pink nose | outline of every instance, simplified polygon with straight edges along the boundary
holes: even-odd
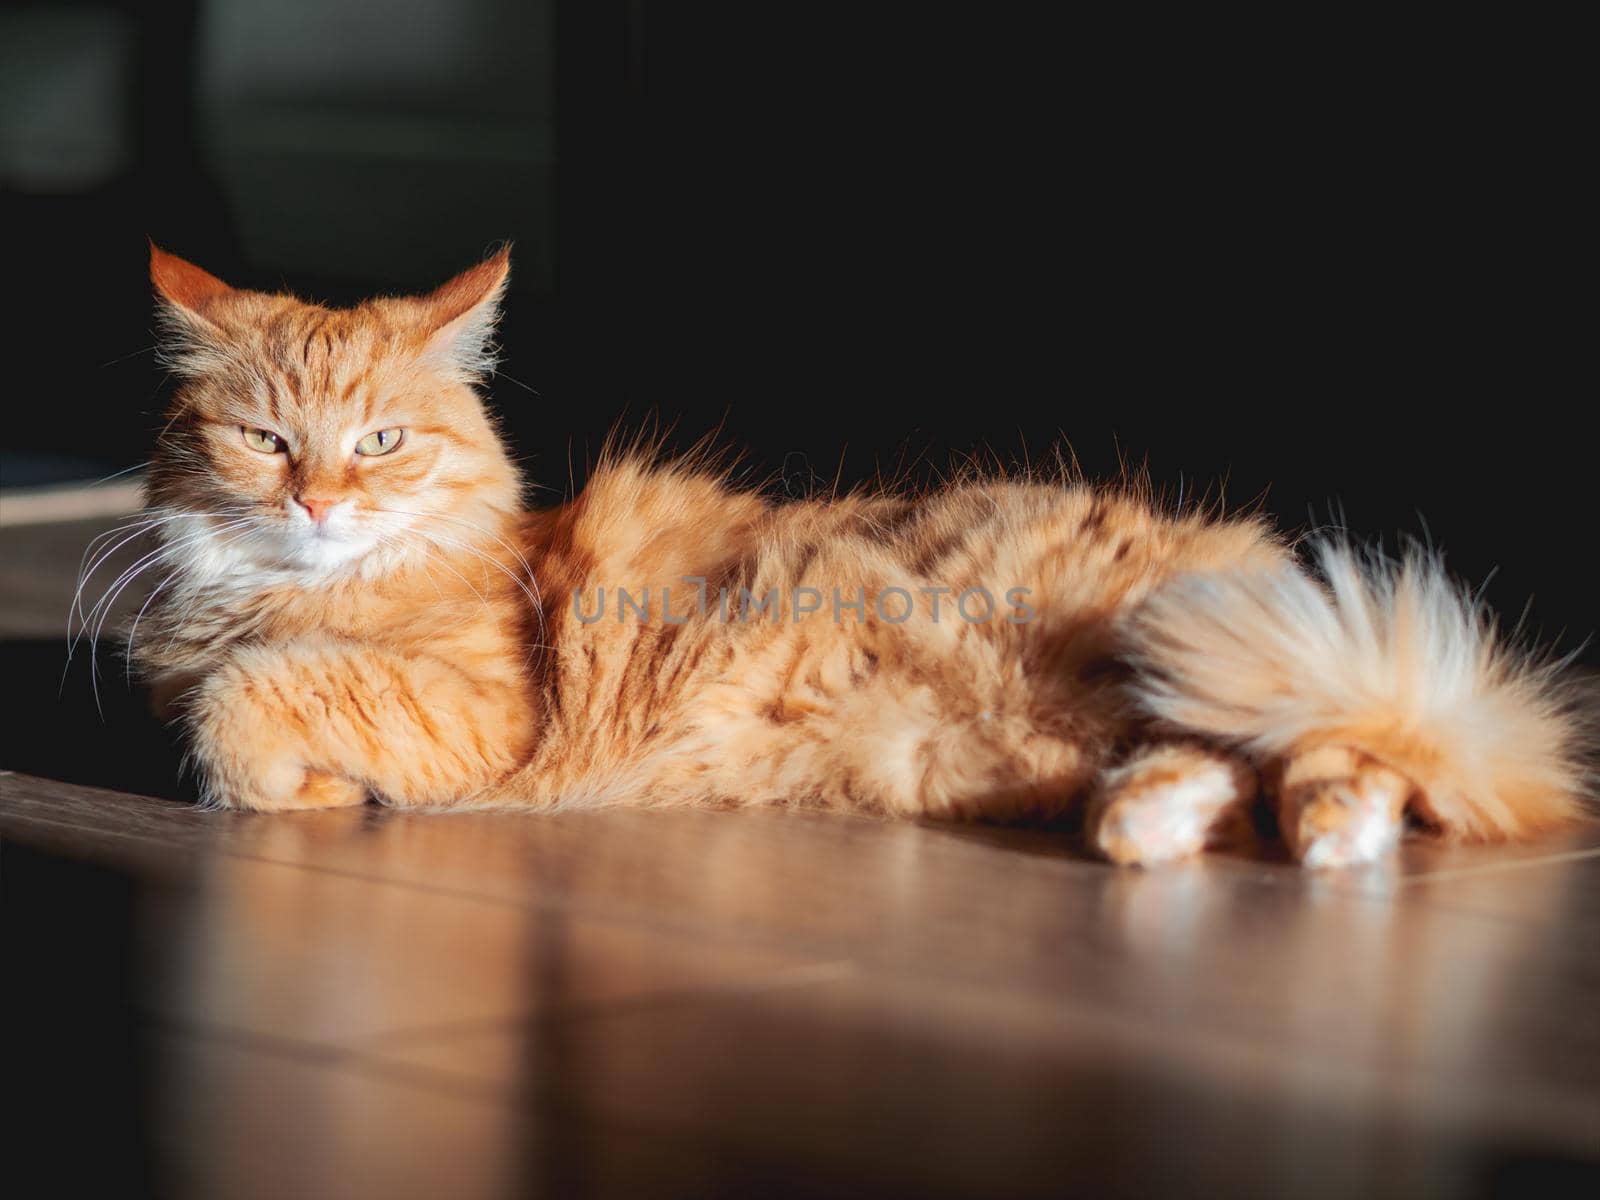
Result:
[[[314,498],[301,496],[296,498],[298,503],[307,510],[313,521],[319,524],[325,521],[329,512],[338,504],[339,500],[326,498]]]

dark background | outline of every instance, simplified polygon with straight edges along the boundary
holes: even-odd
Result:
[[[7,5],[0,13],[0,152],[10,289],[3,471],[6,485],[100,476],[144,459],[164,390],[150,347],[145,234],[238,284],[335,300],[433,285],[506,237],[518,245],[504,329],[505,371],[490,391],[534,481],[563,493],[611,427],[662,419],[687,442],[714,428],[781,492],[904,469],[921,476],[978,447],[1039,460],[1063,434],[1090,473],[1114,473],[1120,454],[1187,495],[1225,478],[1232,502],[1256,499],[1294,529],[1338,513],[1364,538],[1429,532],[1467,576],[1513,621],[1531,596],[1529,628],[1571,649],[1593,630],[1592,311],[1578,303],[1584,140],[1567,124],[1580,105],[1555,33],[1507,26],[1273,23],[1143,13],[1123,22],[1037,10],[659,4],[638,0],[208,0],[204,3]]]
[[[1591,40],[1499,10],[1476,26],[1464,8],[1409,26],[1393,12],[1285,7],[1241,18],[1061,5],[932,7],[626,0],[198,0],[149,3],[0,4],[0,216],[6,296],[0,486],[96,479],[145,460],[166,388],[152,356],[145,236],[237,283],[339,302],[436,284],[508,237],[518,246],[492,400],[545,498],[565,494],[609,429],[662,420],[686,443],[715,428],[779,494],[900,471],[922,478],[975,448],[1039,460],[1064,436],[1089,473],[1111,475],[1123,456],[1185,496],[1225,478],[1233,502],[1257,499],[1290,529],[1340,514],[1365,539],[1430,532],[1459,571],[1511,619],[1569,650],[1595,628],[1593,128],[1579,128]],[[14,1142],[66,1190],[107,1177],[136,1192],[146,1132],[127,1119],[140,1085],[129,949],[141,920],[127,880],[7,847],[6,1027],[23,1031],[7,1062],[26,1121]],[[5,767],[160,796],[180,786],[167,735],[106,666],[99,716],[81,652],[65,683],[56,639],[0,644]]]

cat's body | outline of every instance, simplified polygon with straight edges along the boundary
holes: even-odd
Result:
[[[1579,812],[1576,731],[1555,679],[1499,652],[1477,613],[1428,562],[1374,571],[1345,549],[1327,549],[1320,586],[1260,522],[1160,510],[1134,491],[1059,481],[976,479],[927,495],[866,494],[774,505],[694,466],[613,453],[569,504],[527,513],[516,476],[471,387],[506,266],[502,255],[420,300],[378,301],[344,313],[234,290],[158,250],[152,272],[179,336],[174,359],[186,376],[151,477],[150,510],[172,571],[145,617],[137,656],[159,691],[177,695],[208,796],[216,803],[271,811],[381,799],[396,806],[801,803],[919,817],[1048,818],[1087,801],[1096,844],[1117,861],[1153,861],[1193,852],[1266,781],[1292,849],[1309,863],[1370,859],[1395,841],[1406,809],[1447,835],[1510,838],[1558,824]]]

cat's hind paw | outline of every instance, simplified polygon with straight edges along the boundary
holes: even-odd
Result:
[[[1404,808],[1412,786],[1402,775],[1365,756],[1343,748],[1329,747],[1290,761],[1285,771],[1278,804],[1279,824],[1292,855],[1307,868],[1335,868],[1371,863],[1391,853],[1404,831]]]
[[[1161,746],[1148,749],[1103,776],[1089,807],[1088,830],[1091,843],[1103,856],[1120,865],[1152,865],[1188,857],[1201,852],[1226,816],[1248,805],[1255,793],[1255,774],[1241,763],[1197,747]]]

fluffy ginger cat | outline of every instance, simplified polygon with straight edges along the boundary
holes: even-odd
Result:
[[[863,494],[774,505],[693,464],[612,453],[570,503],[534,512],[475,386],[492,367],[490,339],[509,265],[504,251],[422,297],[376,299],[346,311],[236,288],[152,246],[151,270],[165,331],[165,359],[182,379],[149,476],[146,514],[166,576],[149,601],[135,661],[183,719],[208,803],[271,812],[380,801],[400,808],[794,803],[923,818],[1046,819],[1082,806],[1090,842],[1114,862],[1148,864],[1192,854],[1265,792],[1290,850],[1307,867],[1359,863],[1385,854],[1408,826],[1467,841],[1521,838],[1579,817],[1583,785],[1576,709],[1557,673],[1498,646],[1489,620],[1426,555],[1386,564],[1333,541],[1312,547],[1308,568],[1259,520],[1160,510],[1133,492],[1059,481],[973,480],[929,495]]]

